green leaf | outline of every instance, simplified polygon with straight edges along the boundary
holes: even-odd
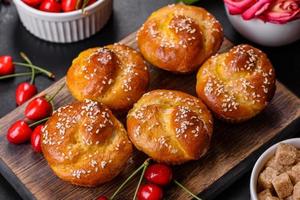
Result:
[[[176,2],[182,2],[186,4],[192,4],[197,2],[200,0],[176,0]]]

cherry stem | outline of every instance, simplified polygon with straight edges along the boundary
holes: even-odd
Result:
[[[51,72],[44,69],[35,65],[26,64],[26,63],[17,62],[13,62],[13,64],[26,67],[31,68],[37,69],[39,71],[45,74],[50,78],[55,78],[55,75]]]
[[[29,64],[32,66],[32,64],[31,60],[29,59],[27,55],[23,52],[20,52],[20,56]],[[35,69],[32,67],[31,68],[32,73],[31,76],[30,84],[34,84],[35,74]]]
[[[64,87],[65,85],[65,83],[63,83],[58,90],[54,91],[56,92],[51,95],[52,96],[46,97],[46,98],[48,102],[51,102],[59,93]]]
[[[85,8],[87,5],[89,1],[90,0],[84,0],[83,2],[82,9],[82,13],[85,14]]]
[[[174,183],[181,188],[186,192],[196,199],[198,200],[202,200],[202,199],[198,197],[185,187],[176,180],[173,180]]]
[[[29,127],[33,127],[42,123],[48,120],[50,118],[48,117],[45,118],[30,124]]]
[[[137,174],[140,170],[144,168],[144,166],[149,164],[150,158],[149,158],[145,160],[142,165],[131,174],[119,187],[109,199],[112,200],[114,199],[116,195],[120,192],[127,183]]]
[[[26,72],[22,73],[17,73],[8,75],[0,76],[0,80],[10,78],[24,76],[28,76],[32,75],[32,72]],[[38,72],[35,74],[39,74],[42,72]]]
[[[144,174],[149,164],[149,162],[146,162],[144,165],[143,170],[140,177],[137,187],[134,194],[133,200],[136,200],[136,197],[140,186],[143,178],[144,176]]]

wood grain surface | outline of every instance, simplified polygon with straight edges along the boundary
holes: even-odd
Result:
[[[227,180],[235,178],[230,176],[234,169],[242,162],[256,151],[263,145],[280,134],[289,125],[297,123],[297,127],[299,127],[300,106],[300,100],[279,82],[277,82],[277,90],[274,98],[269,106],[259,115],[253,119],[244,123],[236,125],[227,124],[216,120],[211,148],[205,157],[199,160],[175,167],[175,177],[194,193],[200,193],[213,187],[217,187],[212,190],[217,191],[220,187],[224,187],[225,181],[221,184],[214,184],[226,174]],[[3,174],[21,195],[25,199],[39,199],[43,200],[52,199],[96,199],[100,194],[111,195],[124,179],[135,169],[141,164],[146,157],[142,152],[135,151],[133,157],[132,162],[128,162],[127,168],[116,178],[112,181],[96,188],[86,188],[71,185],[61,180],[54,175],[48,166],[42,155],[33,152],[29,144],[19,145],[13,145],[8,143],[6,139],[6,132],[9,126],[16,120],[23,118],[23,112],[26,104],[17,108],[0,120],[0,169]],[[169,89],[177,89],[195,95],[195,87],[196,77],[195,73],[187,75],[177,75],[151,67],[151,81],[149,90],[160,88]],[[166,199],[189,199],[191,197],[175,186],[172,186],[167,190]],[[74,101],[66,87],[55,99],[55,106],[58,107]],[[119,196],[121,200],[132,199],[133,193],[137,183],[137,177],[128,184]],[[120,42],[136,48],[135,32]],[[63,78],[41,93],[50,93],[56,90],[66,80]],[[220,52],[226,51],[233,46],[229,41],[225,39]],[[118,115],[120,120],[124,122],[124,117]]]

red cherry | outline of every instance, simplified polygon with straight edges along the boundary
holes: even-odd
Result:
[[[14,68],[13,61],[11,56],[0,56],[0,76],[5,75],[12,74],[14,72]]]
[[[31,143],[32,147],[35,152],[41,152],[41,133],[43,126],[44,125],[40,125],[36,127],[33,131],[31,135]]]
[[[164,164],[163,164],[155,163],[157,164],[152,164],[146,169],[144,177],[150,182],[153,183],[163,186],[167,185],[171,182],[172,178],[172,169],[168,166]]]
[[[18,120],[13,124],[11,126],[8,130],[7,135],[7,140],[12,143],[15,144],[20,144],[25,142],[29,140],[31,136],[32,131],[31,129],[26,122],[22,120]]]
[[[22,82],[24,83],[19,84],[16,90],[16,101],[17,105],[21,105],[22,104],[32,97],[37,93],[37,90],[36,86],[27,82]]]
[[[23,2],[31,7],[36,7],[43,1],[41,0],[23,0]]]
[[[49,116],[52,112],[52,105],[43,97],[38,97],[29,102],[25,109],[25,115],[28,119],[36,121],[37,120],[39,120]]]
[[[39,5],[39,10],[47,12],[60,12],[61,10],[61,4],[55,0],[43,0],[40,6]]]
[[[108,200],[108,198],[107,197],[102,195],[103,196],[98,197],[98,199],[96,200]]]
[[[70,12],[76,10],[77,0],[62,0],[61,3],[62,10],[65,12]]]
[[[163,199],[163,191],[159,186],[149,183],[144,185],[139,188],[137,196],[138,198],[138,200],[159,200]]]

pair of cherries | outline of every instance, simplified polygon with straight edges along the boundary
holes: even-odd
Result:
[[[164,164],[162,164],[157,163],[151,165],[147,168],[145,172],[144,177],[149,183],[140,186],[137,195],[138,200],[159,200],[163,199],[163,191],[162,187],[169,185],[172,180],[173,176],[173,174],[172,169],[168,166]]]
[[[35,152],[41,152],[41,134],[43,126],[44,125],[39,125],[34,128],[34,130],[31,129],[32,125],[33,124],[28,125],[24,120],[19,120],[13,124],[9,129],[7,133],[7,140],[12,143],[15,144],[21,144],[26,142],[29,140],[30,140],[32,147]]]
[[[200,198],[195,195],[177,181],[173,180],[173,176],[173,172],[171,167],[165,164],[159,163],[149,164],[149,159],[147,159],[140,168],[135,171],[117,190],[112,196],[109,200],[113,200],[114,198],[121,189],[123,185],[129,181],[132,177],[137,172],[142,169],[144,169],[141,176],[138,186],[133,199],[144,200],[162,200],[164,195],[163,188],[163,187],[167,186],[171,183],[172,179],[173,181],[176,185],[180,187],[191,195],[197,200],[201,200]],[[101,196],[96,200],[107,200],[109,199],[105,196]],[[140,185],[143,177],[147,180],[147,183]]]
[[[31,7],[36,8],[42,11],[47,12],[57,13],[62,12],[69,12],[82,8],[82,9],[89,5],[90,5],[96,2],[96,0],[23,0],[24,4],[25,3]]]

